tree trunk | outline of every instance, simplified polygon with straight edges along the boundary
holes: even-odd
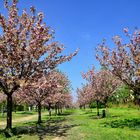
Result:
[[[28,109],[29,113],[31,110],[31,106],[29,106]]]
[[[97,107],[97,116],[101,115],[99,113],[99,101],[96,101],[97,105],[96,109]]]
[[[7,94],[7,124],[6,129],[12,129],[12,94]]]
[[[102,118],[105,118],[106,116],[106,110],[102,110]]]
[[[63,110],[62,109],[62,105],[60,111],[62,115]]]
[[[48,113],[49,111],[49,116],[51,116],[51,108],[49,108]]]
[[[134,103],[135,105],[139,105],[140,107],[140,93],[139,95],[140,92],[138,91],[134,91]]]
[[[58,115],[62,114],[60,112],[60,107],[58,103]]]
[[[38,123],[41,123],[42,122],[41,117],[41,103],[39,103],[38,106]]]
[[[17,109],[16,111],[17,108],[17,105],[15,103],[14,105],[14,111],[16,114]]]
[[[105,118],[108,111],[108,103],[107,105],[108,101],[108,97],[106,97],[104,101],[105,108],[106,109],[102,110],[102,118]]]
[[[49,104],[48,108],[49,116],[51,116],[51,105]]]
[[[57,115],[57,106],[55,104],[55,115]]]
[[[85,111],[85,104],[83,107]]]

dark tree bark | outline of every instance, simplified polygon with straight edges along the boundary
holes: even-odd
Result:
[[[99,101],[97,99],[96,103],[97,105],[96,109],[97,107],[97,116],[101,115],[99,113]]]
[[[41,103],[38,103],[38,123],[41,123],[42,122],[41,117],[41,107],[42,109]]]
[[[7,94],[7,124],[6,129],[12,129],[12,94]]]
[[[14,111],[16,114],[17,108],[17,106],[15,102],[14,107]]]
[[[85,109],[85,105],[83,105],[84,111]]]
[[[57,115],[57,106],[55,104],[55,115]]]
[[[61,106],[60,110],[61,114],[63,113],[62,106]]]
[[[6,129],[10,129],[11,131],[12,127],[12,107],[13,105],[12,96],[15,91],[19,89],[17,88],[21,87],[15,83],[14,84],[13,88],[9,91],[8,87],[1,82],[0,83],[0,87],[4,93],[7,97],[7,109],[6,107],[7,111],[6,109],[7,113],[7,122]]]
[[[139,92],[140,94],[140,89],[138,87],[138,89],[134,91],[134,103],[135,105],[139,105],[140,107],[140,97]]]
[[[59,103],[57,107],[58,111],[58,115],[62,114],[60,112],[60,108]]]
[[[108,97],[106,97],[104,101],[105,108],[106,109],[102,110],[102,118],[105,118],[106,116],[106,115],[108,108],[108,103],[107,105],[108,101]]]
[[[51,105],[49,104],[48,108],[49,116],[51,116]]]
[[[102,118],[105,118],[106,116],[106,110],[102,110]]]

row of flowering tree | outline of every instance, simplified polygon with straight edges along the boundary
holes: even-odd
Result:
[[[54,70],[44,75],[39,79],[30,84],[27,85],[29,86],[22,87],[15,93],[14,94],[14,98],[18,104],[25,104],[35,106],[37,106],[38,114],[38,123],[40,123],[42,122],[41,117],[41,112],[42,106],[47,107],[49,112],[49,115],[51,115],[51,108],[62,109],[62,107],[66,107],[70,106],[72,102],[72,98],[70,92],[69,85],[69,81],[67,77],[61,72],[57,70]]]
[[[77,54],[77,51],[67,56],[65,55],[61,55],[61,53],[64,49],[61,44],[52,41],[53,35],[51,30],[43,21],[43,13],[41,12],[37,14],[35,8],[31,6],[29,14],[25,9],[19,15],[19,10],[17,7],[17,0],[12,0],[11,4],[8,3],[8,0],[5,0],[5,6],[7,10],[7,16],[0,14],[0,26],[1,30],[0,43],[0,89],[7,97],[7,124],[6,128],[11,130],[12,126],[12,105],[13,105],[12,101],[13,93],[17,92],[20,88],[25,87],[25,90],[29,88],[31,83],[34,88],[30,89],[32,94],[39,94],[41,89],[37,89],[39,86],[44,88],[45,84],[49,83],[45,77],[45,73],[49,73],[50,70],[54,69],[57,65],[70,60]],[[41,81],[42,77],[45,81]],[[48,89],[49,87],[51,85],[48,85]]]
[[[87,73],[84,73],[82,74],[83,78],[87,80],[87,85],[82,87],[82,88],[80,91],[79,89],[77,90],[78,94],[78,99],[79,105],[84,105],[89,104],[93,102],[95,102],[97,103],[96,108],[97,106],[97,114],[99,117],[99,104],[100,102],[104,104],[105,108],[109,107],[108,106],[108,101],[110,96],[111,97],[115,91],[121,84],[120,80],[118,79],[108,70],[106,68],[101,70],[97,72],[93,66]]]
[[[95,72],[94,68],[90,70],[85,74],[83,74],[83,77],[88,81],[87,85],[82,87],[82,89],[78,90],[77,89],[78,95],[78,101],[80,105],[82,105],[89,104],[92,100],[98,102],[103,102],[106,107],[107,103],[108,97],[112,95],[117,88],[121,85],[128,87],[128,92],[130,92],[131,98],[134,102],[136,104],[140,105],[140,32],[137,28],[132,34],[129,34],[129,32],[127,28],[125,28],[124,31],[127,43],[123,43],[122,38],[118,36],[113,37],[113,41],[115,45],[115,47],[111,49],[111,48],[107,46],[107,44],[105,40],[100,44],[99,45],[96,50],[97,52],[96,57],[100,64],[104,69],[98,72]],[[89,98],[90,95],[90,100]]]
[[[126,27],[124,30],[124,32],[126,37],[127,37],[126,41],[128,42],[124,43],[121,38],[122,37],[118,36],[113,37],[113,41],[115,45],[116,46],[112,49],[109,47],[107,45],[105,41],[97,47],[97,54],[96,56],[99,61],[101,65],[107,67],[110,72],[131,89],[132,92],[133,90],[134,101],[135,103],[140,105],[140,30],[136,29],[131,35]]]
[[[82,106],[85,110],[86,106],[87,105],[88,105],[93,102],[93,94],[92,89],[90,84],[86,84],[86,85],[83,84],[81,88],[77,88],[78,101],[77,101],[80,108],[82,108]]]
[[[63,73],[59,71],[53,71],[52,75],[53,73],[53,75],[56,74],[58,78],[57,79],[57,84],[58,88],[57,89],[53,94],[49,94],[45,100],[44,103],[45,106],[47,106],[49,113],[50,116],[51,114],[51,108],[54,108],[55,109],[55,113],[56,115],[62,113],[62,108],[67,107],[72,107],[72,100],[71,89],[71,85],[69,80],[67,76]]]

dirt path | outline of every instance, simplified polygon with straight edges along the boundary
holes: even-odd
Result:
[[[51,140],[61,140],[61,138],[60,137],[56,137]]]
[[[27,122],[31,120],[36,118],[37,120],[38,114],[34,114],[36,115],[32,115],[24,117],[18,118],[15,120],[13,118],[12,122],[14,123],[23,122]],[[0,122],[0,126],[6,125],[6,121],[2,121],[4,122]],[[43,116],[45,113],[42,113]]]

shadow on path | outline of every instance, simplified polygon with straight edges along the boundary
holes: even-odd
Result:
[[[4,130],[0,130],[0,133],[3,133],[7,138],[12,136],[13,135],[18,136],[16,137],[20,139],[22,136],[22,134],[33,135],[38,135],[39,139],[40,140],[44,140],[42,139],[46,136],[53,136],[60,137],[65,136],[63,137],[67,136],[67,131],[73,127],[78,126],[76,125],[69,125],[71,124],[67,125],[66,125],[62,123],[66,120],[61,118],[62,119],[57,120],[51,119],[47,121],[40,124],[36,124],[36,122],[32,122],[26,123],[26,126],[19,126],[12,129],[12,133],[10,133]]]

